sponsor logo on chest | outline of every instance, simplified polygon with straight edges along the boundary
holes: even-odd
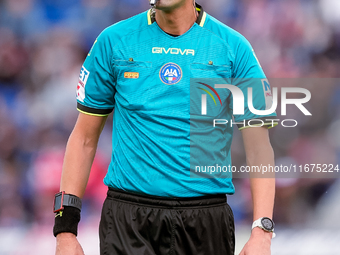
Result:
[[[184,50],[177,48],[167,48],[167,49],[163,47],[153,47],[152,49],[152,53],[155,54],[165,54],[182,55],[190,55],[194,56],[195,54],[195,50],[191,49],[184,49]]]

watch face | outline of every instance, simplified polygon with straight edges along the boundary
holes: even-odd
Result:
[[[274,225],[271,219],[265,217],[265,219],[264,217],[261,221],[262,225],[266,230],[271,231],[273,230],[274,226]]]
[[[63,201],[63,193],[61,192],[55,195],[54,204],[54,209],[53,207],[54,212],[57,212],[63,209],[62,203]]]

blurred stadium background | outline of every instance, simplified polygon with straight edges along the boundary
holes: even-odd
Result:
[[[53,194],[58,191],[63,156],[66,142],[77,117],[75,93],[79,71],[88,51],[96,37],[104,28],[120,20],[149,9],[148,0],[0,0],[0,254],[53,254],[55,245],[52,229],[54,217],[51,211]],[[295,78],[299,77],[340,78],[340,0],[199,0],[208,13],[245,35],[252,44],[266,74],[271,78]],[[340,181],[336,179],[290,179],[277,179],[277,191],[274,217],[277,235],[272,244],[272,254],[277,255],[327,254],[332,255],[340,254]],[[303,121],[294,129],[275,128],[270,132],[277,162],[310,163],[340,163],[340,82],[332,86],[320,86],[312,92],[312,99],[308,107],[312,109],[313,117],[307,121]],[[97,237],[100,209],[105,196],[106,189],[102,183],[110,157],[111,147],[111,120],[109,120],[103,132],[84,201],[79,238],[83,245],[86,254],[99,254]],[[250,225],[252,221],[249,182],[245,179],[235,179],[236,195],[228,198],[234,211],[237,230],[237,251],[245,243],[250,234]],[[232,150],[234,165],[245,165],[245,160],[240,133],[236,130]]]

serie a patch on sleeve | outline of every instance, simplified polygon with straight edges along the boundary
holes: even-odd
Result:
[[[273,97],[271,91],[270,85],[268,79],[262,79],[261,82],[262,82],[264,94],[266,107],[265,109],[267,110],[270,109],[273,103]]]
[[[90,72],[83,66],[81,67],[79,78],[77,88],[77,100],[84,102],[85,96],[85,88],[88,78],[90,74]]]

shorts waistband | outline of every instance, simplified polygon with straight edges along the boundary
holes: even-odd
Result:
[[[169,207],[184,207],[203,206],[207,206],[214,205],[223,204],[227,202],[227,197],[225,194],[221,194],[202,196],[198,197],[178,198],[163,197],[144,195],[133,193],[129,193],[125,191],[109,188],[107,195],[108,198],[112,198],[124,201],[139,203],[149,205]]]

